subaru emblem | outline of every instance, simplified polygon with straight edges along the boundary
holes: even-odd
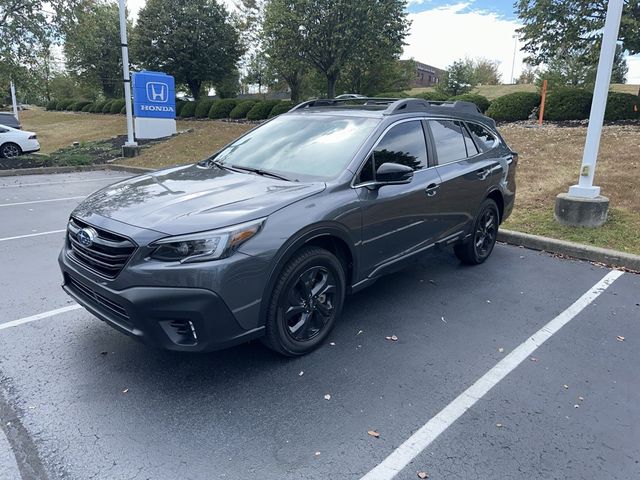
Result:
[[[91,247],[94,241],[97,236],[97,232],[92,228],[83,228],[77,233],[76,237],[79,243],[84,246],[87,247]]]

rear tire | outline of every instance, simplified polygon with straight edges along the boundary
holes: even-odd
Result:
[[[265,331],[264,344],[275,351],[286,356],[300,356],[310,352],[316,348],[326,339],[340,314],[344,303],[346,282],[343,266],[339,259],[328,251],[317,247],[305,247],[293,256],[287,263],[278,277],[269,301]]]
[[[23,153],[19,145],[11,142],[8,142],[0,146],[0,158],[13,158],[17,157]]]
[[[453,250],[462,263],[470,265],[477,265],[482,263],[488,259],[493,250],[497,237],[499,222],[499,211],[496,202],[491,199],[486,199],[482,204],[479,212],[474,223],[473,232],[471,238],[464,243],[456,245]]]

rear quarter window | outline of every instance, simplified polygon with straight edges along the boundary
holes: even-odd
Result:
[[[467,125],[471,134],[474,139],[476,144],[482,152],[488,151],[495,147],[500,143],[496,136],[484,127],[478,124],[472,123],[468,123]]]

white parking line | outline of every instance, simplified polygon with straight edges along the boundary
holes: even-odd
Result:
[[[48,182],[30,183],[7,185],[0,185],[0,189],[7,188],[19,188],[35,186],[41,186],[54,185],[74,183],[97,182],[98,181],[113,180],[130,178],[130,176],[116,176],[112,177],[107,176],[99,178],[80,180],[74,180],[55,182]]]
[[[4,207],[24,205],[53,202],[73,200],[86,198],[86,196],[76,196],[74,197],[69,197],[53,199],[40,200],[20,202],[10,203],[4,204],[0,204],[0,207]]]
[[[64,230],[59,230],[43,232],[29,234],[11,237],[0,238],[0,242],[26,238],[52,234],[65,232],[66,230],[62,229]]]
[[[618,278],[623,275],[623,272],[614,270],[609,273],[574,303],[516,348],[502,360],[412,435],[377,466],[367,473],[361,480],[391,480],[397,475],[441,434],[512,371],[526,359],[547,340],[557,332],[590,304]]]
[[[46,312],[15,320],[0,324],[0,330],[2,330],[18,326],[24,324],[47,318],[60,314],[75,310],[82,308],[79,304],[71,305]]]

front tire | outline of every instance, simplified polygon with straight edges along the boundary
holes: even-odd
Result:
[[[8,142],[0,146],[0,158],[14,158],[19,156],[22,152],[20,146],[12,142]]]
[[[472,235],[470,239],[464,243],[456,245],[454,248],[455,255],[460,259],[462,263],[470,265],[477,265],[482,263],[487,260],[491,254],[496,243],[499,223],[499,211],[496,202],[491,199],[486,199],[482,204],[478,215],[475,221]]]
[[[300,356],[310,352],[316,348],[326,339],[340,314],[344,303],[346,282],[343,266],[339,259],[328,251],[317,247],[305,247],[297,253],[287,263],[276,281],[269,303],[266,324],[266,334],[263,341],[268,347],[286,356]]]

